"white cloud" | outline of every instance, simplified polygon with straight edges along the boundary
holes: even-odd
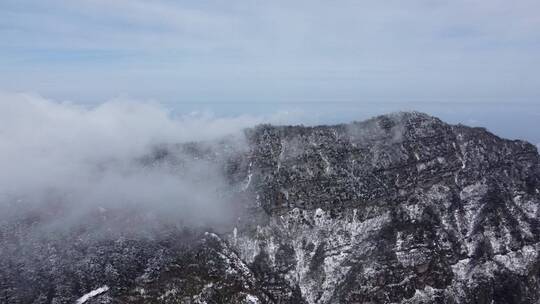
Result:
[[[95,107],[87,108],[75,104],[54,102],[37,96],[5,93],[0,95],[0,198],[0,206],[3,210],[0,220],[18,214],[39,210],[45,214],[62,205],[62,225],[74,221],[79,221],[83,215],[101,210],[127,208],[126,214],[132,208],[181,223],[211,222],[226,219],[230,207],[226,198],[221,191],[228,187],[219,166],[209,161],[195,160],[180,153],[175,156],[184,161],[181,165],[175,164],[147,165],[141,159],[150,155],[157,146],[195,141],[208,141],[230,135],[235,148],[240,151],[244,145],[242,129],[264,121],[264,118],[249,117],[215,118],[209,115],[194,115],[176,116],[156,104],[119,100],[107,102]]]
[[[22,4],[14,0],[4,0],[0,12],[2,31],[0,64],[5,70],[0,76],[2,88],[14,91],[35,91],[57,98],[91,98],[101,100],[122,94],[143,98],[156,98],[169,101],[236,101],[332,100],[405,102],[413,100],[429,101],[442,99],[462,102],[519,100],[530,102],[538,99],[540,84],[536,72],[540,66],[540,22],[536,12],[540,9],[539,1],[525,0],[518,3],[499,0],[491,1],[357,1],[347,0],[332,4],[325,1],[189,1],[95,0],[77,1],[55,0]]]

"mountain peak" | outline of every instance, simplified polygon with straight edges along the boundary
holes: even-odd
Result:
[[[168,231],[158,240],[93,240],[75,233],[73,241],[43,245],[36,239],[29,245],[41,250],[29,250],[28,263],[11,263],[20,242],[16,239],[0,238],[2,249],[0,283],[8,285],[9,296],[21,302],[32,302],[41,295],[38,286],[45,286],[52,302],[72,301],[100,286],[109,286],[108,290],[88,300],[94,303],[137,303],[163,300],[184,302],[243,303],[535,303],[539,300],[540,230],[540,158],[535,147],[527,142],[502,139],[484,129],[448,124],[435,117],[419,112],[399,112],[347,124],[308,127],[262,125],[246,131],[246,148],[229,150],[229,145],[193,143],[160,149],[153,161],[175,164],[197,159],[206,159],[222,168],[228,187],[223,195],[232,196],[230,209],[238,211],[238,216],[218,233]],[[58,262],[56,246],[66,255]],[[21,223],[5,229],[21,230]],[[50,273],[35,272],[39,269],[51,269]],[[28,284],[16,285],[27,279]]]

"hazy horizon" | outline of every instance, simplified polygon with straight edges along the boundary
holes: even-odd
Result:
[[[540,3],[532,0],[513,2],[501,1],[428,1],[418,0],[406,2],[350,1],[329,4],[323,1],[196,1],[87,0],[74,2],[65,0],[5,0],[0,5],[0,92],[34,94],[58,102],[68,102],[94,107],[116,99],[127,99],[144,102],[152,101],[180,115],[207,113],[214,117],[283,117],[283,123],[324,124],[359,120],[390,112],[414,110],[425,112],[451,122],[485,127],[503,137],[524,139],[539,145],[540,136],[536,130],[540,116],[540,78],[536,75],[540,69]]]

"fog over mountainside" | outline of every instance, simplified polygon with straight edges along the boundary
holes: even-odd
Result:
[[[252,117],[241,117],[229,119],[216,119],[202,115],[194,116],[174,117],[161,106],[120,100],[109,102],[90,109],[73,104],[61,104],[30,95],[6,95],[0,97],[0,204],[3,210],[0,219],[4,220],[30,212],[41,214],[60,212],[61,223],[54,223],[61,226],[77,223],[80,217],[99,210],[135,208],[174,220],[191,221],[193,225],[200,221],[222,220],[228,209],[222,204],[223,198],[216,193],[226,183],[215,164],[203,159],[193,159],[185,160],[179,148],[174,161],[157,165],[147,158],[159,154],[163,146],[196,141],[208,141],[226,136],[229,144],[225,149],[238,152],[248,148],[240,130],[258,123],[260,119]]]
[[[244,117],[220,120],[202,116],[174,116],[157,106],[116,100],[91,109],[51,102],[33,95],[3,96],[0,105],[0,187],[2,213],[0,217],[0,303],[463,303],[536,303],[540,298],[540,160],[537,147],[524,141],[502,139],[484,129],[446,123],[437,118],[418,112],[402,112],[374,117],[366,121],[326,126],[273,126],[271,118]]]

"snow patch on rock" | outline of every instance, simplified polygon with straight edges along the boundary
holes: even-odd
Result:
[[[95,289],[84,295],[78,299],[77,298],[76,304],[81,304],[85,303],[90,299],[103,293],[109,290],[109,287],[105,285],[105,286]]]

